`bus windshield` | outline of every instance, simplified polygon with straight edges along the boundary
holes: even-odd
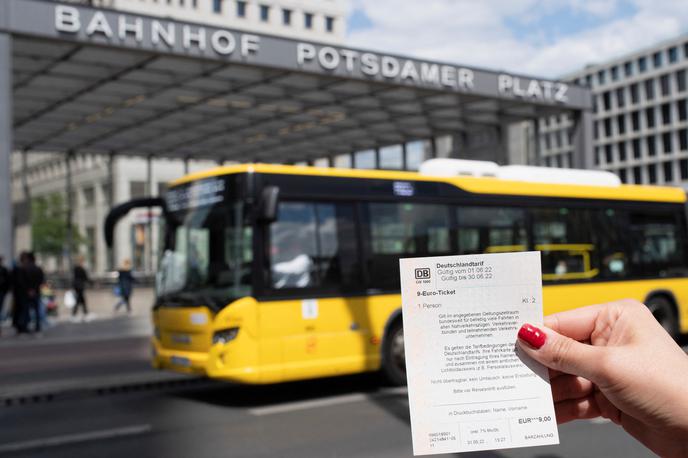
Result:
[[[246,221],[243,203],[230,201],[191,209],[176,214],[178,225],[167,229],[174,231],[174,244],[172,248],[165,251],[161,260],[157,282],[158,296],[171,303],[178,302],[184,305],[192,301],[216,309],[222,308],[230,301],[251,294],[252,250],[252,228]]]

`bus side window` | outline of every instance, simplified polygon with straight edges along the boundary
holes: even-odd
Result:
[[[527,235],[524,210],[515,208],[486,207],[472,206],[463,206],[456,209],[457,221],[458,254],[493,253],[523,251],[527,250]]]
[[[611,208],[594,211],[592,224],[593,230],[597,237],[597,256],[600,261],[601,277],[607,279],[627,278],[631,273],[629,254],[631,243],[628,233],[628,212],[624,210]]]
[[[396,289],[400,288],[398,262],[399,258],[406,257],[450,254],[450,230],[449,207],[438,204],[406,203],[389,202],[391,203],[366,203],[368,226],[367,230],[368,256],[368,270],[370,274],[372,287],[386,289]]]
[[[275,289],[292,288],[302,288],[314,286],[316,273],[314,264],[314,260],[317,256],[315,209],[315,205],[311,203],[299,202],[281,202],[279,206],[277,220],[270,225],[270,247],[271,285]]]
[[[360,266],[353,205],[348,203],[337,203],[335,204],[316,204],[316,213],[318,225],[318,238],[319,256],[317,260],[320,282],[320,286],[337,287],[342,286],[351,288],[361,286],[361,271]]]
[[[630,234],[632,241],[631,263],[638,274],[644,276],[666,276],[678,273],[685,273],[684,258],[684,249],[679,225],[674,214],[669,214],[635,213],[630,214]]]
[[[542,264],[543,280],[550,281],[575,280],[582,280],[594,278],[599,275],[597,249],[592,228],[591,211],[586,209],[572,209],[561,207],[532,209],[533,223],[533,233],[534,249],[542,252]]]
[[[360,283],[355,231],[353,205],[345,203],[280,202],[277,219],[270,227],[270,263],[271,285],[274,289],[331,287],[336,287]]]

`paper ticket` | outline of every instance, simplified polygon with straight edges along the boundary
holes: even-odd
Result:
[[[401,259],[400,266],[407,378],[414,454],[419,455],[559,444],[558,433],[547,369],[516,350],[517,331],[523,323],[540,324],[543,318],[540,252],[535,252],[509,253]]]

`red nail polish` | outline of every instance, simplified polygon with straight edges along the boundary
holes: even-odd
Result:
[[[542,331],[536,327],[529,324],[524,324],[520,329],[518,333],[518,337],[537,349],[541,348],[544,344],[546,340],[546,334]]]

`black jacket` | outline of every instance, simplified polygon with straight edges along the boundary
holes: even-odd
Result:
[[[72,285],[75,290],[79,291],[83,291],[86,287],[89,282],[90,284],[90,279],[85,269],[81,266],[74,266],[73,275],[73,281]]]
[[[45,280],[44,272],[41,268],[34,264],[16,269],[14,277],[14,289],[18,298],[34,298],[40,296],[40,289]]]
[[[9,270],[4,266],[0,266],[0,294],[7,293],[11,287],[11,274]]]

